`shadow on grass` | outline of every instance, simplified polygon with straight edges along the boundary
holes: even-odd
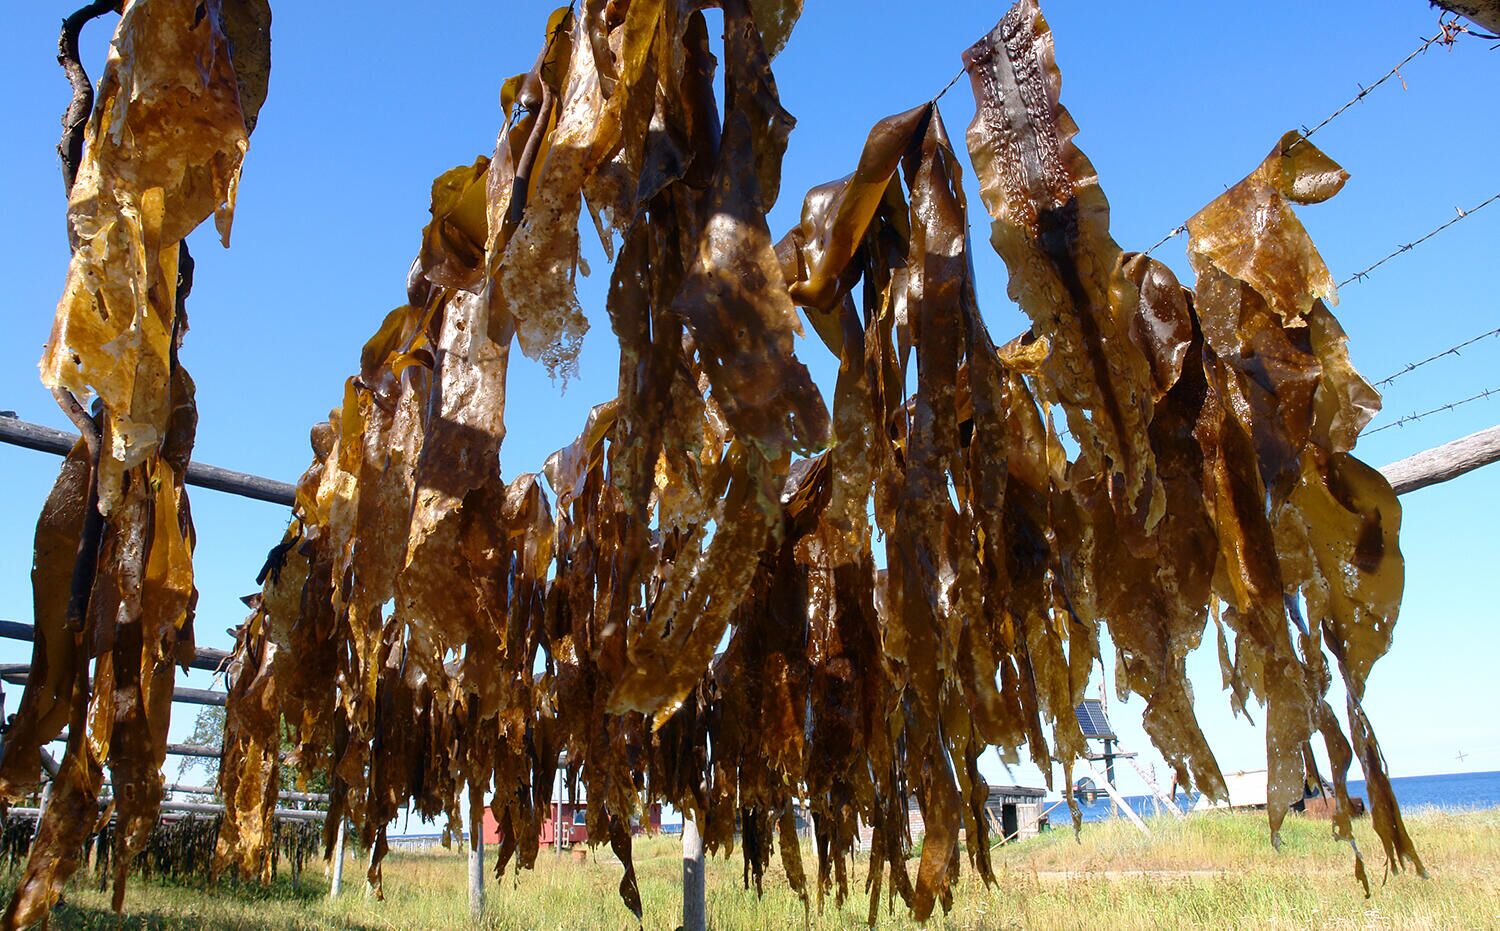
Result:
[[[88,931],[110,929],[211,929],[215,931],[255,931],[287,928],[285,919],[250,920],[242,917],[183,914],[175,910],[135,910],[118,917],[109,909],[74,905],[65,900],[55,907],[50,916],[51,927]]]
[[[264,886],[249,882],[181,880],[165,877],[131,877],[124,913],[118,917],[108,905],[108,886],[101,890],[98,877],[91,872],[77,876],[65,889],[61,899],[48,916],[51,927],[65,929],[196,929],[252,931],[325,927],[328,921],[318,921],[312,910],[327,897],[327,883],[305,882],[296,887],[283,875]],[[6,871],[0,875],[0,911],[7,906],[21,872]],[[379,926],[342,920],[341,926],[356,931],[374,931]],[[288,919],[286,908],[308,911],[303,921]],[[262,917],[254,914],[257,906],[271,906]]]

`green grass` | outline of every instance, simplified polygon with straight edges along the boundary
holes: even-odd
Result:
[[[1081,928],[1164,929],[1189,928],[1392,928],[1435,929],[1500,927],[1500,811],[1467,813],[1416,812],[1407,821],[1432,876],[1427,881],[1404,873],[1382,881],[1380,846],[1364,818],[1356,830],[1376,888],[1367,900],[1353,878],[1350,850],[1330,839],[1328,823],[1289,818],[1279,853],[1270,849],[1264,815],[1207,814],[1180,821],[1154,819],[1149,839],[1121,821],[1087,826],[1079,841],[1066,829],[995,851],[996,886],[986,889],[965,865],[951,913],[928,922],[933,929]],[[127,895],[125,928],[292,929],[469,927],[465,862],[461,853],[391,853],[386,862],[384,903],[365,898],[361,871],[352,858],[346,868],[344,896],[330,903],[323,869],[311,869],[295,891],[284,874],[271,887],[198,887],[136,880]],[[633,928],[634,922],[615,894],[620,868],[605,846],[583,864],[543,852],[536,870],[488,884],[484,928]],[[840,910],[829,900],[807,918],[776,862],[767,876],[764,898],[742,890],[739,852],[732,859],[714,858],[708,866],[709,926],[721,929],[860,927],[869,902],[862,889],[867,864],[862,858],[851,876],[851,897]],[[638,839],[636,857],[647,929],[672,929],[680,922],[680,850],[674,837]],[[52,920],[56,928],[114,928],[107,898],[90,874],[74,882]],[[915,928],[898,903],[894,913],[881,908],[881,928]],[[813,873],[810,850],[803,861]]]

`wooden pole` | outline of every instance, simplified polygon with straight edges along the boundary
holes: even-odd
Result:
[[[1451,12],[1468,18],[1489,32],[1500,34],[1500,0],[1432,0],[1433,4],[1441,7]]]
[[[694,819],[683,813],[683,931],[706,931],[706,887],[704,869],[704,850],[702,838]]]
[[[372,900],[375,896],[376,888],[369,878],[369,869],[374,866],[377,846],[376,844],[372,844],[369,851],[369,858],[366,871],[365,897]]]
[[[185,478],[186,483],[277,504],[292,506],[295,501],[295,485],[263,477],[229,470],[196,462],[190,462]],[[65,431],[28,422],[13,416],[0,416],[0,442],[64,456],[68,454],[77,440],[75,435]]]
[[[345,854],[346,832],[346,821],[341,818],[337,830],[335,847],[332,865],[332,874],[329,893],[329,898],[334,899],[339,896],[342,885]]]
[[[222,707],[226,705],[228,693],[217,691],[178,686],[173,689],[173,702]],[[25,685],[29,678],[30,668],[28,664],[0,664],[0,680],[10,684]]]
[[[485,902],[484,864],[484,847],[482,807],[471,806],[468,860],[468,887],[471,918],[476,924],[481,920]]]
[[[564,767],[566,760],[566,752],[559,754],[559,766],[556,777],[555,796],[556,801],[554,807],[555,815],[553,823],[555,850],[559,857],[563,854],[563,836],[562,832],[563,808],[562,796],[564,783]]]
[[[230,656],[229,651],[205,647],[197,647],[194,658],[189,665],[194,669],[216,672],[227,665],[227,661]],[[34,643],[34,627],[30,624],[7,619],[0,619],[0,638]],[[1,425],[4,419],[0,418]]]
[[[1500,424],[1387,465],[1380,470],[1399,495],[1450,480],[1473,470],[1500,460]]]

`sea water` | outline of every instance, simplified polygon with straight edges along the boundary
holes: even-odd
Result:
[[[1427,807],[1449,810],[1466,810],[1500,807],[1500,771],[1489,772],[1393,777],[1391,781],[1398,803],[1405,812]],[[1100,794],[1091,806],[1079,799],[1084,821],[1096,821],[1113,817],[1110,801],[1106,795]],[[1147,815],[1155,812],[1157,803],[1150,795],[1125,796],[1126,801],[1138,814]],[[1070,821],[1066,805],[1062,804],[1053,809],[1049,817],[1053,826],[1065,826]],[[1350,780],[1349,787],[1351,795],[1366,798],[1366,786],[1364,780]],[[1185,812],[1196,800],[1196,795],[1178,795],[1177,804]],[[1056,800],[1048,800],[1049,807]]]

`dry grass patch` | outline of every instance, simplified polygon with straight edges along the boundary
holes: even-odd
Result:
[[[1209,814],[1182,820],[1152,819],[1152,837],[1144,838],[1123,821],[1088,825],[1078,840],[1067,829],[994,851],[998,885],[986,889],[967,868],[955,891],[955,910],[928,923],[932,929],[1026,929],[1113,928],[1158,931],[1185,928],[1379,928],[1432,929],[1500,927],[1500,811],[1468,813],[1416,812],[1407,821],[1433,876],[1428,881],[1404,874],[1381,881],[1379,841],[1365,823],[1356,830],[1377,884],[1373,898],[1365,900],[1353,878],[1349,848],[1330,840],[1328,823],[1288,819],[1280,853],[1270,849],[1263,815]],[[386,862],[384,903],[365,898],[361,872],[352,857],[346,869],[346,892],[336,903],[327,901],[324,871],[312,869],[295,891],[284,875],[271,887],[199,887],[137,880],[128,893],[126,928],[279,929],[469,927],[464,858],[458,853],[393,853]],[[542,853],[536,870],[489,885],[484,929],[634,928],[616,893],[620,867],[604,846],[584,864]],[[709,921],[714,929],[831,929],[863,926],[867,907],[862,860],[851,878],[851,897],[840,909],[830,900],[806,916],[777,864],[772,866],[762,899],[743,889],[739,855],[709,861]],[[680,850],[674,837],[640,839],[636,857],[647,929],[674,929],[679,921]],[[107,899],[91,875],[74,882],[53,922],[55,928],[115,928]],[[881,907],[881,928],[916,928],[898,904],[894,912]]]

